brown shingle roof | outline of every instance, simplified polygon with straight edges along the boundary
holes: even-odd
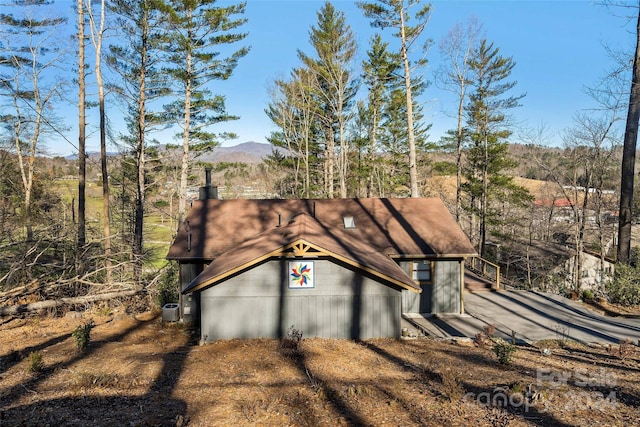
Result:
[[[359,199],[281,200],[201,200],[195,201],[185,223],[181,227],[167,255],[167,259],[189,261],[211,261],[262,233],[275,228],[279,222],[286,222],[297,214],[303,212],[316,219],[324,232],[337,229],[343,232],[341,244],[348,246],[356,242],[366,242],[367,246],[385,255],[411,257],[459,257],[476,255],[475,251],[440,199],[436,198],[392,199],[365,198]],[[354,217],[355,229],[344,229],[343,216]]]
[[[347,231],[336,228],[328,229],[307,213],[300,213],[279,227],[274,227],[246,241],[216,258],[183,292],[187,293],[207,287],[254,266],[275,256],[294,256],[296,249],[303,252],[304,256],[316,256],[329,257],[350,265],[398,286],[420,292],[420,289],[394,261],[363,241],[355,239]]]

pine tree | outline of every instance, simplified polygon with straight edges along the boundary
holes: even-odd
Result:
[[[372,37],[370,48],[367,52],[367,58],[363,63],[363,80],[368,91],[367,104],[367,112],[370,117],[367,121],[368,147],[363,165],[366,169],[366,197],[372,197],[376,171],[375,163],[384,130],[383,124],[385,111],[390,107],[392,90],[399,87],[401,83],[399,72],[401,66],[399,56],[388,51],[388,43],[382,41],[382,37],[377,34]]]
[[[334,197],[334,184],[336,152],[338,153],[337,158],[338,174],[341,197],[346,197],[347,193],[346,181],[347,177],[348,149],[346,134],[346,125],[350,118],[353,101],[358,88],[358,81],[354,79],[352,69],[357,47],[355,37],[342,12],[336,10],[331,3],[326,2],[317,14],[318,18],[317,26],[312,27],[310,33],[310,41],[315,50],[314,58],[298,50],[298,55],[307,68],[313,73],[318,82],[317,90],[314,95],[319,107],[317,111],[326,143],[325,152],[326,171],[324,180],[326,196],[330,198]],[[336,140],[340,147],[335,148]]]
[[[143,250],[143,235],[147,177],[147,146],[150,141],[149,134],[154,125],[158,125],[161,115],[150,110],[149,106],[153,100],[168,95],[168,83],[165,76],[158,72],[162,64],[161,44],[167,41],[161,23],[163,16],[157,8],[157,2],[150,0],[112,0],[111,9],[117,16],[116,22],[123,34],[123,44],[109,46],[108,64],[121,76],[121,85],[112,89],[125,101],[128,108],[128,115],[125,119],[129,133],[121,138],[134,154],[135,182],[135,200],[133,236],[131,243],[133,261],[134,282],[140,285],[142,276]]]
[[[522,202],[528,198],[525,190],[515,184],[512,177],[505,175],[505,171],[515,166],[515,162],[508,157],[508,139],[512,133],[508,127],[506,112],[519,105],[519,101],[524,95],[508,96],[507,92],[514,88],[517,82],[508,80],[515,65],[513,58],[500,56],[498,49],[486,40],[482,40],[479,46],[474,50],[469,62],[472,76],[472,91],[467,108],[467,123],[470,147],[467,152],[467,164],[465,170],[466,182],[462,185],[471,200],[470,207],[472,216],[479,219],[479,228],[477,233],[478,251],[482,256],[485,252],[488,223],[499,220],[499,210],[492,209],[491,201],[510,198],[515,202]]]
[[[212,94],[211,85],[214,81],[225,80],[231,76],[240,59],[248,53],[248,47],[241,47],[222,58],[219,50],[242,41],[248,34],[235,31],[247,22],[241,16],[244,12],[246,2],[235,5],[215,6],[216,0],[169,0],[168,5],[169,21],[168,60],[171,65],[167,70],[173,78],[176,86],[175,95],[180,98],[166,107],[170,117],[181,121],[182,154],[178,213],[178,224],[181,224],[186,213],[187,182],[191,158],[212,150],[221,141],[237,137],[232,133],[215,134],[209,129],[216,124],[239,118],[226,113],[224,96]]]
[[[372,26],[384,29],[388,27],[397,29],[395,36],[400,40],[400,56],[404,72],[404,89],[408,148],[410,187],[410,197],[419,197],[418,177],[417,152],[415,129],[416,118],[414,114],[415,100],[416,95],[413,91],[415,80],[411,75],[412,62],[409,57],[409,51],[415,41],[420,37],[430,18],[430,4],[420,6],[420,0],[379,0],[375,2],[357,2],[358,6],[363,10],[365,16],[372,19]],[[425,60],[412,61],[417,65],[423,65]],[[417,20],[416,25],[408,25],[412,18]],[[414,8],[418,10],[412,16],[411,12]]]

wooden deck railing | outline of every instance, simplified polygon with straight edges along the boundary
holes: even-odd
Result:
[[[501,289],[500,266],[484,259],[479,257],[466,258],[466,264],[467,268],[479,275],[494,282],[496,289]]]

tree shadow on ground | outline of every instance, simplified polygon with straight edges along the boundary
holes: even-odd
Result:
[[[335,411],[340,416],[351,426],[363,426],[368,425],[362,417],[354,411],[340,395],[339,391],[329,385],[327,381],[313,372],[308,365],[304,351],[301,347],[301,341],[286,337],[281,340],[279,348],[280,353],[285,359],[290,360],[300,373],[304,377],[308,378],[310,387],[316,392],[321,391]],[[314,414],[307,409],[304,418],[307,423],[313,426]]]
[[[495,406],[493,397],[497,392],[495,387],[479,387],[458,378],[454,381],[459,385],[462,398],[465,402],[472,402],[475,400],[479,408],[493,408],[507,412],[512,415],[524,419],[533,424],[541,426],[569,426],[550,414],[533,406],[513,404],[507,400],[506,404],[502,401],[497,401]],[[387,360],[393,363],[401,369],[407,371],[415,372],[420,381],[436,383],[439,387],[432,387],[440,391],[447,380],[442,374],[411,362],[401,357],[392,354],[371,342],[365,342],[365,347]],[[486,406],[483,401],[477,400],[479,396],[490,396],[488,403]],[[483,361],[483,363],[489,363],[488,359]],[[496,366],[494,361],[491,366]],[[454,353],[453,355],[463,357]]]
[[[63,334],[48,340],[40,344],[34,346],[26,347],[23,349],[12,351],[0,359],[0,374],[7,371],[16,365],[20,363],[33,352],[39,352],[49,347],[62,342],[71,337],[71,333]]]
[[[624,372],[630,370],[628,366],[596,363],[592,360],[588,361],[568,354],[559,354],[552,357],[558,359],[564,366],[564,361],[572,361],[584,364],[593,363],[593,368],[589,370],[572,370],[568,368],[549,368],[543,372],[533,371],[528,366],[513,364],[503,367],[510,370],[517,371],[522,377],[522,382],[534,385],[538,388],[550,388],[553,395],[566,397],[563,401],[553,403],[559,405],[574,406],[593,401],[593,407],[622,403],[627,406],[634,407],[640,407],[640,396],[620,386],[617,379],[624,376]],[[534,414],[536,407],[524,405],[519,405],[514,412],[520,415],[544,420],[549,414]],[[478,354],[471,356],[474,364],[497,368],[496,361],[484,355]],[[465,389],[473,393],[476,397],[484,392],[483,396],[492,396],[496,394],[495,389],[479,389],[466,383]],[[576,387],[572,390],[567,390],[559,388],[561,384],[555,384],[556,381],[563,381],[554,375],[568,375],[567,385]],[[469,362],[469,355],[445,350],[446,354],[465,362]],[[539,375],[543,375],[543,383],[539,384]],[[528,413],[522,413],[523,409],[527,409]],[[497,388],[505,384],[496,384]],[[599,370],[604,368],[604,372]]]
[[[48,367],[38,375],[34,375],[29,381],[16,385],[2,393],[0,397],[0,426],[37,426],[48,425],[71,426],[120,426],[125,425],[148,426],[181,426],[186,424],[187,404],[182,400],[173,398],[172,393],[177,383],[189,352],[189,346],[185,345],[171,352],[164,353],[160,372],[145,394],[95,395],[91,396],[81,395],[48,399],[38,399],[37,387],[54,373],[65,370],[81,359],[98,353],[103,346],[109,343],[122,341],[126,336],[158,319],[157,318],[145,321],[138,321],[131,327],[119,334],[113,335],[102,341],[91,342],[87,350],[81,353],[75,353],[68,359]],[[60,341],[65,335],[38,346],[41,350]]]

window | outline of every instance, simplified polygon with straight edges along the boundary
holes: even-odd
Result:
[[[416,260],[411,262],[412,279],[419,283],[430,283],[432,279],[431,276],[431,261],[427,260]]]
[[[355,225],[355,221],[353,216],[344,216],[343,219],[344,228],[347,229],[352,229],[356,227]]]

